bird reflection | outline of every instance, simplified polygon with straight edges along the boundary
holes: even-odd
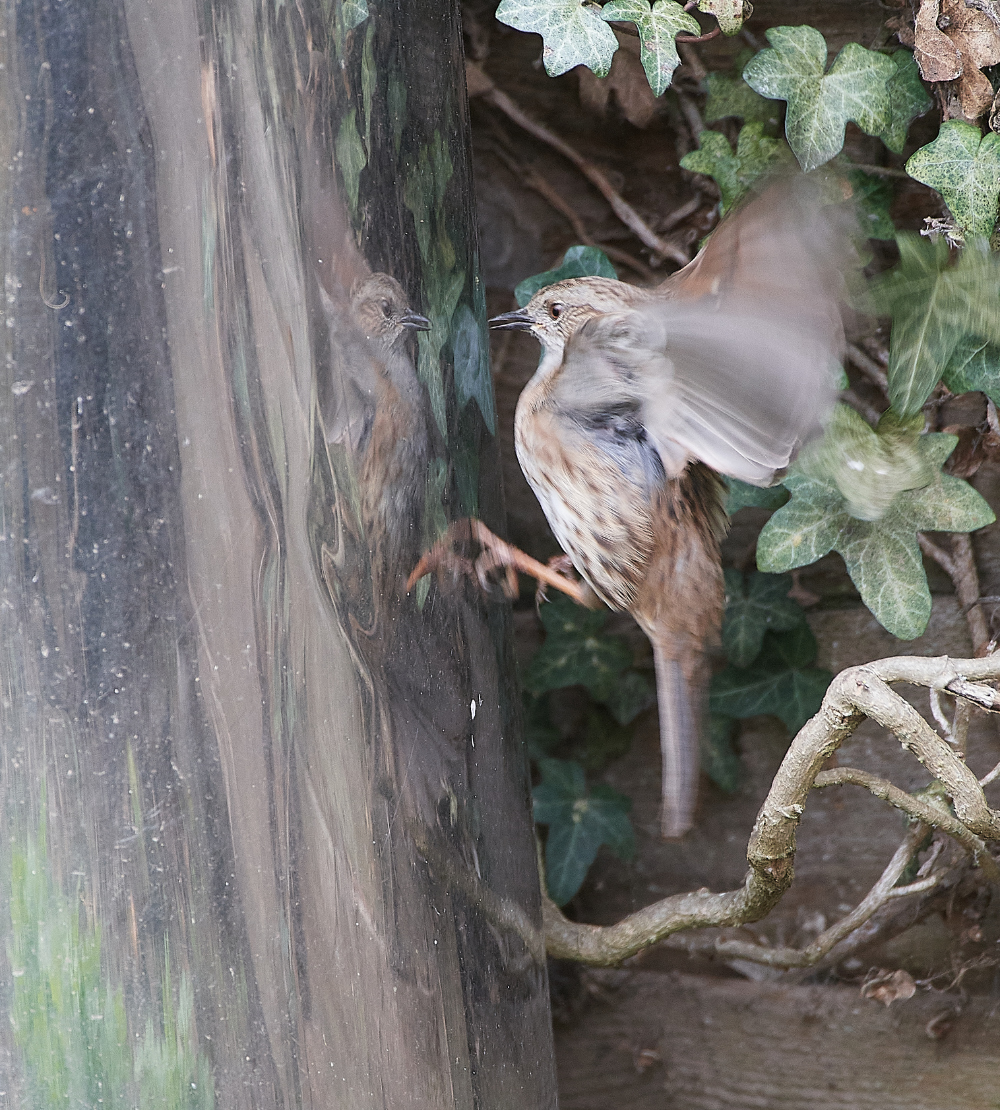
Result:
[[[356,283],[345,311],[320,285],[320,294],[331,340],[331,371],[321,396],[326,441],[349,449],[356,478],[360,524],[370,555],[376,597],[398,594],[420,543],[427,464],[431,449],[429,406],[426,391],[418,377],[410,335],[431,328],[428,319],[412,310],[402,286],[388,274],[377,272]]]

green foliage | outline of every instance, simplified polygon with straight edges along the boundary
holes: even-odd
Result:
[[[599,78],[607,75],[618,44],[613,32],[602,18],[600,9],[584,0],[502,0],[496,12],[496,18],[502,23],[522,31],[538,33],[543,39],[543,60],[548,76],[557,76],[579,65],[587,65]]]
[[[791,585],[791,579],[783,575],[773,575],[756,572],[747,580],[737,570],[727,569],[725,573],[726,607],[722,629],[722,643],[728,659],[737,667],[747,667],[756,659],[762,648],[766,631],[789,631],[799,626],[804,618],[801,608],[787,596]]]
[[[621,638],[607,635],[601,632],[608,616],[607,610],[589,610],[577,605],[567,597],[561,595],[543,605],[538,612],[546,631],[545,642],[529,662],[524,674],[524,686],[530,692],[536,694],[575,685],[583,686],[597,702],[604,703],[620,724],[627,724],[652,703],[652,691],[645,679],[632,669],[632,653]]]
[[[577,245],[569,248],[557,268],[534,275],[521,281],[514,290],[515,298],[519,307],[524,307],[538,290],[565,279],[588,276],[599,276],[613,279],[617,278],[617,273],[605,254],[598,247]]]
[[[817,652],[816,642],[802,614],[799,625],[791,630],[779,633],[769,631],[765,634],[760,655],[747,667],[728,666],[712,679],[709,702],[711,713],[738,718],[767,714],[779,717],[793,735],[817,711],[832,677],[829,672],[813,667]]]
[[[129,1036],[122,989],[114,987],[101,968],[101,935],[98,926],[83,919],[83,906],[89,902],[81,890],[67,896],[55,882],[47,856],[44,817],[38,833],[27,835],[11,854],[7,888],[9,893],[11,986],[9,1018],[15,1042],[22,1053],[28,1100],[24,1110],[50,1110],[55,1107],[99,1107],[111,1110],[130,1110],[137,1105],[165,1110],[212,1110],[215,1096],[209,1060],[198,1049],[194,1026],[194,1001],[189,979],[182,975],[178,1006],[175,1011],[167,960],[163,982],[162,1031],[150,1015],[143,1038]]]
[[[725,477],[724,481],[728,489],[725,509],[728,515],[732,516],[740,509],[746,507],[755,507],[773,510],[788,501],[789,493],[781,484],[769,487],[758,487],[731,477]]]
[[[912,416],[920,410],[943,371],[950,367],[959,347],[971,340],[1000,345],[1000,261],[981,243],[970,243],[955,259],[943,240],[934,243],[914,233],[900,233],[897,237],[901,258],[899,267],[873,281],[869,291],[874,312],[893,317],[889,365],[889,395],[894,409],[903,417]],[[989,368],[983,363],[984,376]]]
[[[1000,402],[1000,347],[973,336],[965,336],[954,349],[942,373],[942,379],[949,390],[957,394],[972,391],[982,391],[996,404]]]
[[[829,71],[825,72],[828,51],[823,37],[814,27],[776,27],[765,32],[772,48],[763,50],[744,67],[743,76],[749,86],[765,97],[787,101],[786,124],[787,139],[803,170],[811,171],[834,157],[842,147],[847,121],[854,121],[863,131],[900,147],[910,120],[918,113],[913,85],[904,64],[850,42],[839,53]]]
[[[982,135],[979,128],[958,120],[943,122],[937,139],[914,152],[905,165],[909,175],[940,193],[959,227],[969,236],[989,238],[996,223],[1000,193],[1000,136],[992,132]]]
[[[893,240],[897,234],[891,216],[892,190],[885,179],[856,169],[848,170],[847,176],[852,188],[859,223],[862,229],[863,237],[880,240]]]
[[[826,433],[835,443],[825,443],[794,468],[784,480],[792,499],[773,515],[761,533],[756,554],[759,568],[777,573],[812,563],[834,549],[842,555],[849,573],[867,607],[886,629],[901,639],[913,639],[924,631],[930,612],[930,596],[916,533],[927,531],[969,532],[991,523],[995,517],[984,500],[968,483],[939,471],[958,439],[937,433],[920,436],[915,443],[918,461],[934,476],[925,488],[900,490],[874,519],[862,520],[851,514],[851,507],[837,483],[844,476],[829,459],[851,458],[856,428],[842,417]]]
[[[760,123],[747,123],[740,130],[735,155],[726,136],[712,130],[703,131],[699,140],[699,149],[688,153],[680,162],[685,169],[712,177],[719,186],[722,212],[735,205],[762,176],[789,162],[788,147],[780,140],[768,138],[763,133],[764,125]]]
[[[766,126],[777,126],[782,112],[778,102],[763,97],[750,88],[741,77],[717,73],[709,73],[705,80],[705,87],[708,94],[704,114],[705,122],[710,123],[732,117],[741,119],[746,123],[759,123]]]
[[[670,85],[674,71],[680,63],[675,40],[677,33],[685,32],[696,35],[700,34],[700,27],[696,19],[685,11],[682,5],[673,0],[655,0],[650,7],[649,0],[609,0],[602,10],[602,18],[611,21],[631,21],[638,27],[640,41],[640,59],[651,88],[656,96],[660,96]]]
[[[741,770],[739,756],[735,749],[734,744],[738,734],[738,721],[733,717],[717,713],[710,713],[700,740],[700,760],[702,768],[714,784],[726,793],[734,793],[739,786]]]
[[[550,898],[559,905],[564,905],[578,890],[601,845],[606,843],[620,858],[631,859],[635,849],[634,834],[628,816],[631,804],[629,799],[604,784],[587,785],[583,767],[573,762],[541,758],[538,763],[542,782],[533,790],[535,822],[549,826],[546,842],[546,882]]]
[[[897,71],[888,84],[889,100],[889,120],[886,129],[879,134],[883,142],[893,153],[902,154],[910,125],[915,118],[927,113],[933,103],[923,84],[914,56],[909,50],[900,49],[889,56]]]

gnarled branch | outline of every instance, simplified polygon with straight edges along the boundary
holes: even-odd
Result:
[[[863,786],[920,821],[920,827],[910,831],[883,874],[859,906],[805,949],[770,950],[746,941],[722,939],[711,942],[715,952],[783,967],[809,967],[892,898],[927,891],[938,878],[932,874],[902,888],[895,886],[924,838],[926,827],[938,828],[972,854],[987,880],[1000,883],[1000,873],[984,842],[1000,839],[1000,812],[990,809],[979,782],[960,757],[907,702],[890,688],[893,683],[905,682],[947,692],[960,699],[991,709],[997,694],[983,683],[1000,680],[1000,651],[985,658],[969,659],[894,657],[845,670],[832,681],[818,713],[797,733],[774,779],[751,833],[747,854],[749,869],[742,888],[720,894],[704,890],[671,896],[606,927],[570,922],[548,898],[542,905],[548,954],[596,965],[612,965],[673,934],[695,928],[736,926],[758,921],[774,907],[792,882],[796,830],[812,788],[854,783]],[[937,779],[953,804],[955,816],[923,797],[914,796],[866,772],[850,768],[822,771],[822,766],[867,717],[890,731]]]

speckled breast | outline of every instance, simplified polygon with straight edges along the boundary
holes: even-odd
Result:
[[[555,536],[579,573],[611,608],[629,610],[645,577],[646,565],[653,544],[652,523],[649,496],[638,467],[634,476],[588,441],[584,434],[568,436],[547,413],[535,413],[515,421],[515,447],[520,466],[540,503]]]

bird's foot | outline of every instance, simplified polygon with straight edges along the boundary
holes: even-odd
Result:
[[[447,531],[420,560],[407,580],[407,591],[411,590],[419,579],[432,572],[451,571],[454,575],[475,576],[482,588],[489,590],[492,576],[502,570],[501,586],[508,597],[514,598],[518,592],[517,572],[521,572],[537,579],[543,591],[545,584],[561,590],[580,604],[587,606],[591,604],[589,587],[561,572],[563,559],[569,565],[568,556],[557,557],[546,566],[498,537],[476,518],[466,518],[452,524]],[[476,543],[480,550],[474,559],[459,555],[453,550],[454,544],[465,544]]]
[[[579,584],[573,575],[573,566],[571,558],[563,553],[552,557],[548,560],[546,566],[552,572],[559,575],[561,579]],[[536,609],[548,600],[548,580],[538,578],[535,597]]]

